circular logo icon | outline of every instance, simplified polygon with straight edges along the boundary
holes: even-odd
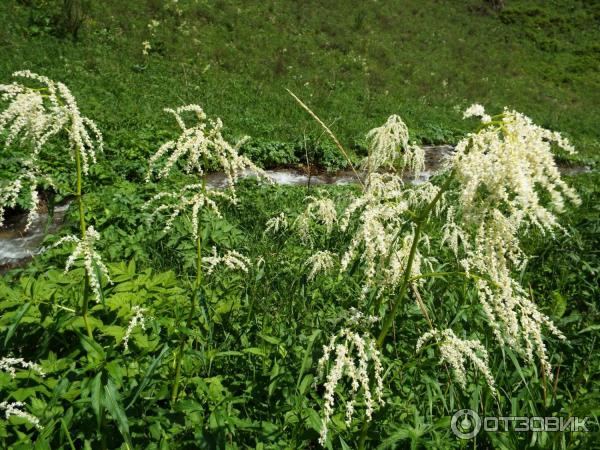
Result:
[[[481,420],[479,416],[475,411],[468,409],[458,410],[452,417],[451,424],[451,429],[456,436],[461,439],[470,439],[476,436],[479,432],[481,428]]]

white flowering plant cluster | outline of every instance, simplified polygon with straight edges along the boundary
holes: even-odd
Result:
[[[365,419],[370,422],[375,406],[383,404],[383,368],[380,357],[380,353],[373,338],[365,330],[379,319],[373,316],[364,316],[360,311],[353,309],[344,328],[330,338],[329,343],[323,346],[323,355],[318,362],[316,383],[324,377],[324,405],[319,442],[324,446],[327,439],[329,423],[334,412],[336,389],[342,389],[344,378],[348,380],[350,393],[339,397],[345,405],[345,419],[347,426],[351,423],[359,395],[362,397],[365,410]]]
[[[213,245],[211,257],[203,254],[202,229],[202,215],[209,213],[216,217],[223,217],[217,200],[223,200],[233,204],[237,203],[235,184],[245,170],[252,172],[261,178],[268,178],[263,170],[259,168],[248,158],[240,154],[240,147],[248,138],[243,138],[234,145],[230,144],[222,135],[223,125],[221,119],[209,119],[201,106],[192,104],[174,109],[164,109],[173,115],[181,131],[178,138],[164,143],[150,159],[146,182],[150,181],[155,175],[158,180],[166,178],[179,164],[184,173],[202,178],[201,182],[188,184],[175,192],[160,192],[152,197],[145,205],[145,209],[152,208],[149,220],[168,212],[164,230],[168,232],[177,218],[189,214],[191,225],[191,234],[196,244],[196,275],[187,322],[187,328],[191,325],[196,306],[196,299],[204,288],[202,281],[204,275],[212,275],[218,266],[247,273],[251,260],[233,249],[220,256]],[[206,177],[208,170],[216,168],[224,172],[227,180],[226,190],[207,190]],[[181,339],[175,362],[176,369],[171,399],[174,403],[178,399],[179,383],[185,342]],[[186,121],[187,115],[194,116],[193,124],[189,125]]]
[[[170,229],[174,220],[184,212],[187,208],[191,208],[192,234],[196,240],[199,227],[199,211],[208,209],[220,218],[221,214],[215,199],[223,199],[235,204],[236,200],[235,184],[242,173],[248,170],[263,178],[268,179],[265,173],[246,157],[239,154],[239,149],[248,138],[243,138],[234,145],[230,144],[222,135],[223,124],[220,118],[210,119],[199,105],[192,104],[174,109],[165,109],[165,111],[173,115],[181,130],[180,136],[175,140],[169,141],[162,145],[149,161],[149,169],[145,181],[150,181],[155,173],[159,180],[168,176],[178,162],[181,162],[183,171],[187,173],[193,173],[204,179],[206,172],[214,167],[224,172],[228,182],[226,191],[206,190],[205,182],[186,185],[176,192],[162,192],[156,195],[147,203],[148,207],[158,206],[153,211],[152,216],[170,211],[170,215],[166,222],[166,230]],[[185,114],[195,116],[195,125],[188,126],[185,120]]]
[[[22,82],[0,85],[0,104],[6,104],[5,108],[0,114],[0,138],[3,138],[5,148],[18,145],[20,152],[23,154],[20,173],[7,184],[0,184],[0,227],[3,223],[5,209],[14,207],[20,194],[29,192],[26,205],[30,212],[25,229],[27,231],[37,216],[37,209],[39,201],[37,190],[40,185],[53,186],[52,180],[40,170],[40,158],[45,157],[41,153],[48,141],[64,132],[67,136],[70,157],[81,160],[83,173],[88,174],[90,161],[96,163],[96,152],[103,150],[103,136],[94,122],[81,114],[73,95],[66,85],[24,69],[14,73],[13,77],[34,83],[37,87],[31,87]]]
[[[355,306],[366,315],[381,315],[382,319],[373,349],[381,349],[405,299],[413,293],[419,309],[431,326],[416,343],[417,351],[429,340],[439,349],[442,361],[450,366],[458,384],[465,388],[469,365],[473,366],[483,377],[494,396],[498,391],[489,366],[488,350],[476,337],[467,339],[458,336],[466,333],[472,337],[488,330],[453,330],[432,322],[432,316],[418,294],[426,279],[439,276],[433,269],[439,264],[437,249],[446,244],[456,256],[453,274],[462,277],[475,287],[488,326],[500,346],[509,346],[531,364],[538,360],[549,380],[553,376],[544,337],[545,330],[563,340],[563,335],[552,322],[538,307],[512,273],[522,269],[527,260],[519,245],[520,238],[533,228],[549,234],[561,229],[556,214],[562,212],[566,201],[578,205],[578,195],[561,178],[553,157],[553,144],[571,153],[574,149],[561,134],[537,126],[523,114],[507,109],[497,115],[488,115],[482,105],[472,105],[463,116],[479,118],[481,124],[477,131],[465,137],[456,147],[456,152],[445,161],[442,172],[424,183],[413,186],[406,185],[402,177],[406,169],[415,177],[423,167],[424,151],[409,143],[408,128],[398,116],[391,116],[385,124],[368,132],[369,154],[362,167],[362,191],[338,214],[335,202],[323,196],[306,198],[308,206],[295,220],[294,225],[301,239],[313,252],[305,264],[311,268],[308,278],[311,282],[319,271],[331,271],[337,266],[341,277],[360,270],[362,287]],[[345,328],[340,333],[335,333],[324,350],[323,361],[328,361],[333,353],[338,356],[327,377],[321,441],[323,446],[333,408],[333,389],[346,369],[354,373],[347,356],[351,342],[357,347],[368,345]],[[311,233],[339,235],[346,244],[339,254],[329,248],[315,248]],[[444,222],[440,233],[432,229],[433,217]],[[371,418],[373,403],[366,402],[366,417]],[[285,220],[281,215],[270,220],[270,227]],[[547,195],[549,202],[542,201],[542,195]],[[353,399],[349,408],[354,412]]]
[[[0,114],[0,137],[5,135],[4,144],[6,148],[18,143],[21,153],[25,154],[20,164],[20,173],[6,185],[0,185],[0,227],[3,222],[6,208],[14,207],[20,194],[29,189],[28,216],[24,232],[29,230],[38,215],[38,186],[44,182],[52,186],[52,179],[40,169],[41,163],[44,158],[51,160],[52,155],[46,155],[43,150],[52,137],[66,136],[68,154],[75,163],[76,185],[74,192],[79,208],[80,237],[68,236],[60,240],[56,245],[66,242],[76,242],[77,245],[66,266],[67,271],[77,258],[82,257],[84,261],[85,273],[84,293],[82,303],[82,314],[89,336],[92,332],[87,319],[87,300],[90,287],[98,300],[101,294],[101,276],[103,275],[109,280],[107,269],[93,245],[101,236],[91,227],[87,227],[85,221],[85,210],[82,187],[84,174],[88,176],[91,163],[97,163],[96,154],[103,151],[103,137],[95,122],[81,114],[74,96],[66,85],[24,69],[13,74],[15,78],[22,79],[37,86],[31,87],[24,83],[15,82],[5,85],[0,85],[0,103],[5,103],[6,107]]]
[[[17,371],[31,373],[35,374],[41,377],[45,377],[45,372],[39,364],[21,358],[9,357],[4,357],[0,359],[0,372],[8,373],[13,380],[17,377]],[[5,419],[8,420],[12,417],[18,418],[33,426],[39,430],[43,430],[39,418],[29,413],[25,409],[25,404],[20,401],[13,402],[3,401],[0,404],[0,410],[3,414]]]

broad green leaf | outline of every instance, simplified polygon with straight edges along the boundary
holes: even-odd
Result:
[[[28,310],[32,303],[27,302],[19,309],[14,319],[7,332],[4,342],[4,346],[6,349],[6,346],[16,330],[17,327],[24,315]]]
[[[104,387],[104,405],[106,409],[112,416],[116,422],[118,428],[129,447],[133,448],[129,432],[129,422],[120,402],[120,399],[116,388],[111,379],[108,379],[106,384]]]
[[[169,350],[168,344],[165,344],[159,355],[153,360],[145,374],[143,379],[130,402],[125,409],[129,409],[133,405],[140,394],[147,385],[152,375],[157,367]]]
[[[244,349],[243,350],[244,353],[248,353],[259,356],[264,357],[266,356],[266,354],[264,350],[260,348],[256,347],[252,347]]]
[[[102,372],[99,372],[94,378],[90,384],[90,393],[91,405],[94,412],[96,416],[97,422],[97,427],[98,431],[100,431],[102,420],[104,399],[102,381]]]

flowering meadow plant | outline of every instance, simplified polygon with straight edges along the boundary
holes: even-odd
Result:
[[[408,130],[399,116],[391,116],[384,125],[368,132],[369,154],[363,165],[363,190],[338,216],[330,198],[307,198],[308,205],[297,221],[302,242],[312,242],[310,236],[311,224],[325,224],[325,232],[349,235],[349,245],[339,256],[326,249],[317,251],[306,262],[313,267],[309,281],[320,268],[331,268],[333,259],[340,258],[340,276],[348,275],[356,260],[363,274],[363,285],[354,307],[365,313],[383,317],[381,327],[371,327],[378,332],[375,349],[380,349],[387,340],[390,329],[411,291],[418,297],[426,279],[439,277],[431,263],[437,256],[433,250],[447,244],[456,256],[454,273],[470,280],[476,288],[483,312],[499,346],[508,346],[531,363],[539,361],[548,379],[553,377],[544,337],[544,329],[562,339],[564,335],[538,307],[513,275],[513,271],[522,269],[527,260],[519,245],[520,238],[534,227],[549,234],[560,228],[555,214],[563,212],[566,200],[578,205],[579,197],[561,178],[552,154],[553,143],[572,153],[573,147],[558,133],[541,128],[524,115],[508,109],[496,116],[489,116],[481,105],[472,105],[465,113],[465,117],[479,117],[482,124],[477,132],[468,135],[459,143],[439,176],[416,186],[406,186],[401,177],[404,168],[416,174],[423,167],[424,150],[409,144]],[[423,303],[419,301],[419,308],[429,321],[431,329],[423,334],[416,344],[417,351],[430,339],[439,346],[442,361],[450,365],[460,386],[466,387],[467,360],[483,375],[492,393],[497,394],[494,377],[489,367],[488,350],[478,339],[461,339],[451,328],[441,331],[432,323]],[[327,378],[321,445],[325,445],[328,423],[332,414],[334,385],[342,382],[347,347],[339,347],[337,361]],[[434,236],[440,236],[430,227],[432,217],[445,218],[440,241],[433,243]],[[368,383],[363,386],[367,422],[373,416]],[[334,349],[335,335],[331,344],[324,349],[325,357]],[[541,200],[541,191],[549,194],[547,205]],[[479,330],[460,330],[474,336]],[[359,444],[364,446],[365,427]],[[355,339],[344,330],[340,334]],[[396,167],[400,173],[388,172]]]
[[[552,152],[559,148],[570,154],[574,148],[562,134],[540,127],[523,114],[507,108],[495,114],[475,103],[463,115],[473,125],[431,178],[417,184],[432,149],[417,146],[401,116],[393,115],[364,136],[369,150],[360,164],[310,108],[294,96],[333,140],[357,180],[353,185],[284,187],[261,184],[268,175],[244,154],[243,139],[234,144],[224,137],[224,124],[194,104],[166,110],[178,128],[177,135],[155,143],[155,153],[142,162],[148,170],[127,180],[101,172],[103,137],[95,123],[81,114],[71,92],[62,84],[29,72],[17,72],[18,83],[1,86],[0,134],[4,150],[18,156],[17,173],[0,183],[0,220],[23,202],[31,206],[27,226],[35,221],[42,190],[56,175],[49,149],[62,149],[72,157],[72,172],[55,177],[75,186],[63,195],[73,199],[64,227],[79,224],[47,238],[35,262],[0,279],[0,445],[9,448],[227,448],[386,448],[413,447],[452,448],[461,446],[448,428],[454,408],[478,407],[487,412],[570,414],[589,384],[585,379],[572,389],[563,385],[593,372],[582,355],[569,367],[556,343],[577,347],[585,339],[590,353],[595,350],[594,326],[578,329],[577,317],[565,315],[566,301],[555,283],[540,289],[539,278],[548,277],[539,259],[533,258],[533,242],[562,254],[566,233],[575,230],[559,215],[580,205],[579,193],[562,179]],[[594,267],[584,265],[568,279],[590,299],[596,291]],[[507,433],[507,449],[535,442],[546,448],[553,438],[539,433],[522,437]],[[207,175],[217,169],[226,179],[225,188],[210,187]],[[482,435],[476,443],[493,448],[497,437]],[[239,183],[248,172],[260,179]]]
[[[38,202],[37,186],[44,180],[52,186],[51,178],[39,169],[41,159],[50,159],[51,155],[44,154],[43,150],[51,138],[58,138],[61,133],[66,135],[66,142],[61,141],[65,146],[71,159],[75,163],[74,172],[76,180],[74,192],[78,205],[80,237],[71,236],[61,239],[59,243],[74,241],[78,242],[75,252],[67,261],[67,271],[77,257],[83,256],[85,263],[85,280],[81,311],[90,338],[92,333],[87,317],[90,286],[97,300],[100,298],[101,283],[98,272],[108,277],[108,272],[99,255],[93,248],[93,242],[99,239],[99,235],[92,227],[88,228],[85,221],[85,209],[83,197],[83,176],[89,174],[90,163],[96,163],[96,152],[103,152],[103,137],[95,122],[81,114],[74,96],[65,84],[54,81],[47,77],[26,70],[13,73],[13,77],[37,84],[39,87],[30,87],[25,84],[14,82],[8,85],[0,85],[0,102],[6,103],[6,108],[0,115],[0,135],[7,133],[4,143],[5,148],[18,143],[21,149],[27,149],[26,155],[21,162],[21,173],[7,186],[0,186],[0,227],[3,223],[5,207],[15,207],[17,198],[27,181],[30,194],[28,219],[24,231],[28,231],[37,216]]]

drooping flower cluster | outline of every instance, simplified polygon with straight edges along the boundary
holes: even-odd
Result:
[[[363,169],[370,173],[375,172],[381,168],[387,168],[392,169],[396,163],[402,170],[407,169],[416,177],[419,172],[423,170],[424,166],[424,151],[421,147],[409,143],[409,134],[407,126],[398,115],[393,115],[388,118],[385,124],[380,127],[375,128],[368,132],[366,137],[369,144],[369,154],[363,164]]]
[[[380,288],[391,288],[398,285],[407,266],[408,257],[413,243],[414,225],[412,221],[414,211],[418,211],[435,197],[439,188],[428,182],[409,188],[405,188],[401,178],[394,175],[372,174],[362,195],[351,202],[342,215],[340,222],[340,229],[347,232],[353,224],[353,237],[349,246],[341,260],[341,269],[345,271],[353,260],[358,259],[364,266],[365,282],[363,288],[363,295],[378,281]],[[422,256],[417,246],[411,268],[411,276],[419,276],[423,261]],[[424,244],[428,242],[427,236],[422,236]]]
[[[213,199],[219,197],[230,199],[227,195],[220,191],[213,191],[209,193],[199,184],[185,185],[179,192],[161,192],[152,197],[144,206],[144,208],[154,208],[148,220],[150,220],[161,213],[169,211],[171,213],[165,223],[164,231],[166,232],[170,230],[175,220],[190,207],[192,212],[191,218],[192,228],[192,235],[195,240],[198,236],[200,218],[200,212],[205,209],[212,211],[218,217],[222,217],[217,204]],[[153,206],[156,202],[160,203],[158,207]]]
[[[466,387],[466,376],[467,370],[465,366],[468,360],[483,374],[490,389],[495,395],[496,389],[494,379],[489,368],[489,359],[487,351],[478,340],[466,340],[458,338],[452,330],[448,329],[441,331],[434,329],[421,336],[416,345],[417,353],[427,341],[433,339],[438,342],[442,360],[448,363],[452,368],[457,381],[464,390]]]
[[[102,261],[100,254],[95,251],[94,244],[100,238],[100,234],[95,230],[93,226],[89,226],[86,231],[85,236],[81,239],[73,235],[69,235],[62,238],[52,246],[56,247],[64,243],[72,242],[77,244],[74,250],[67,260],[65,268],[65,274],[80,257],[83,261],[84,267],[89,279],[90,286],[95,296],[96,301],[100,302],[101,298],[101,276],[105,277],[109,283],[113,283],[110,279],[108,270]]]
[[[28,209],[27,220],[23,231],[27,232],[39,216],[38,211],[39,197],[37,189],[39,185],[44,184],[50,186],[54,186],[53,182],[48,176],[41,174],[33,159],[29,159],[22,162],[21,166],[22,170],[18,177],[3,186],[0,186],[0,228],[4,223],[4,216],[6,208],[15,208],[18,198],[22,191],[29,190]]]
[[[380,354],[373,339],[366,333],[359,333],[355,329],[358,322],[373,323],[367,317],[365,321],[361,320],[361,316],[357,316],[347,322],[349,326],[331,337],[328,344],[323,346],[323,354],[318,363],[318,370],[319,378],[321,378],[329,365],[324,385],[325,392],[324,396],[325,400],[319,442],[324,446],[327,438],[329,422],[334,411],[335,403],[336,388],[341,388],[345,376],[349,380],[350,392],[338,397],[345,399],[346,423],[349,424],[353,418],[358,397],[361,392],[364,400],[365,414],[365,419],[370,422],[374,409],[378,403],[383,405],[383,368],[380,358]],[[373,383],[369,375],[372,363]],[[374,393],[370,390],[374,383]]]
[[[312,242],[311,229],[314,224],[318,224],[324,226],[327,233],[331,233],[338,220],[335,204],[330,198],[318,198],[310,195],[306,200],[308,204],[304,211],[296,219],[294,224],[300,236],[304,242]]]
[[[482,123],[488,123],[492,121],[492,117],[485,113],[485,110],[483,106],[479,104],[474,104],[465,110],[462,118],[479,117]]]
[[[240,270],[247,273],[250,265],[250,260],[246,257],[233,249],[227,252],[222,256],[218,255],[216,247],[212,246],[212,256],[205,256],[202,261],[207,266],[207,270],[206,274],[209,275],[214,271],[217,266],[221,264],[230,270]]]
[[[314,279],[319,272],[325,272],[331,270],[334,266],[335,261],[334,254],[329,251],[318,251],[307,259],[306,264],[310,269],[308,276],[309,281]]]
[[[42,377],[46,375],[38,364],[32,362],[26,361],[22,358],[3,357],[5,358],[0,359],[0,370],[10,374],[12,378],[15,378],[17,368],[27,369],[31,370],[35,372]]]
[[[24,404],[23,402],[18,401],[10,403],[4,401],[0,403],[0,410],[3,410],[6,420],[13,416],[19,417],[26,420],[34,426],[39,430],[43,429],[38,418],[34,416],[23,410]]]
[[[143,330],[145,330],[145,325],[146,319],[145,315],[146,309],[136,305],[132,308],[133,317],[130,320],[125,334],[122,340],[123,345],[126,351],[128,348],[128,344],[131,334],[137,325]]]
[[[515,111],[505,110],[499,125],[491,123],[475,134],[470,134],[457,145],[456,152],[451,163],[461,184],[459,202],[474,222],[479,222],[481,215],[492,209],[503,209],[517,226],[527,221],[543,230],[551,230],[558,225],[555,215],[547,208],[542,205],[538,189],[546,191],[550,196],[550,204],[555,211],[563,212],[565,198],[576,204],[580,203],[576,192],[562,180],[553,157],[552,148],[553,142],[571,154],[574,150],[570,143],[558,133],[547,130],[532,123],[531,119]]]
[[[283,212],[276,216],[271,218],[266,222],[265,227],[264,233],[268,233],[271,232],[275,233],[286,230],[289,226],[289,224],[286,216]]]
[[[553,378],[543,338],[542,328],[546,327],[550,332],[560,338],[565,338],[547,316],[540,312],[528,294],[512,276],[511,270],[522,268],[526,261],[519,245],[519,237],[532,226],[549,233],[560,227],[554,212],[564,211],[565,198],[578,205],[579,197],[561,178],[552,154],[552,143],[569,152],[574,152],[570,143],[559,134],[534,125],[529,118],[515,111],[505,110],[497,121],[487,123],[479,132],[470,135],[458,144],[451,166],[459,183],[457,208],[448,208],[443,240],[459,255],[459,241],[463,251],[461,262],[467,273],[478,274],[477,286],[482,307],[499,342],[510,346],[532,361],[535,355],[540,361],[549,378]],[[476,105],[468,110],[470,115],[485,116],[483,108]],[[542,190],[549,194],[549,207],[544,206],[540,197]],[[474,227],[475,234],[467,232]]]
[[[256,166],[251,160],[239,153],[240,146],[247,141],[248,137],[243,138],[236,145],[232,145],[223,138],[222,134],[223,124],[220,118],[210,120],[199,105],[192,104],[174,109],[165,109],[166,112],[173,114],[182,131],[177,140],[169,141],[162,145],[149,161],[148,181],[155,170],[159,179],[167,176],[179,160],[183,160],[183,170],[187,173],[194,171],[201,175],[208,169],[207,165],[216,165],[224,172],[228,180],[228,185],[232,199],[235,199],[235,190],[234,186],[242,171],[249,170],[263,177],[268,178],[264,171]],[[188,127],[183,117],[183,113],[193,113],[198,121],[195,125]]]
[[[96,162],[96,150],[101,151],[103,146],[102,136],[95,123],[88,118],[81,115],[73,95],[63,83],[53,81],[46,77],[27,71],[14,72],[13,76],[30,80],[43,87],[32,88],[16,82],[6,85],[0,85],[0,103],[8,103],[5,110],[0,113],[0,137],[6,132],[5,147],[19,141],[21,150],[26,149],[31,151],[22,158],[20,172],[15,179],[5,185],[0,185],[0,227],[3,223],[4,214],[6,207],[14,207],[20,193],[29,191],[28,216],[25,231],[29,230],[37,215],[38,198],[37,187],[43,182],[52,186],[52,181],[46,176],[40,173],[39,166],[40,152],[47,142],[62,131],[66,131],[69,142],[71,159],[77,153],[81,159],[83,172],[87,175],[89,168],[89,161]]]
[[[13,76],[31,80],[42,85],[42,88],[31,88],[19,83],[14,83],[7,85],[0,85],[0,99],[9,103],[6,109],[0,115],[0,134],[8,130],[8,135],[5,143],[7,147],[21,134],[21,142],[31,144],[34,150],[33,155],[37,157],[44,144],[52,137],[65,130],[68,134],[72,158],[76,151],[81,155],[84,173],[88,173],[89,161],[96,162],[96,150],[102,151],[103,145],[102,135],[94,122],[81,114],[74,97],[66,85],[60,82],[55,82],[48,78],[26,70],[15,72]]]
[[[171,214],[167,220],[165,230],[169,230],[177,217],[190,206],[192,210],[192,235],[197,238],[200,211],[205,207],[220,217],[220,212],[215,199],[220,198],[236,203],[235,183],[243,172],[249,170],[268,180],[267,174],[246,157],[239,154],[240,147],[248,138],[243,139],[233,146],[222,137],[223,124],[220,119],[208,119],[201,106],[192,104],[174,109],[165,109],[166,112],[173,114],[182,132],[176,140],[165,142],[150,159],[146,182],[156,173],[159,179],[166,177],[172,170],[178,161],[183,161],[183,170],[187,173],[195,172],[202,176],[210,167],[217,166],[225,173],[228,181],[227,191],[207,191],[204,183],[189,184],[177,192],[165,192],[155,195],[145,206],[150,207],[160,200],[166,200],[164,204],[153,210],[152,216],[170,210]],[[193,113],[198,121],[195,125],[188,127],[183,116],[187,113]]]

